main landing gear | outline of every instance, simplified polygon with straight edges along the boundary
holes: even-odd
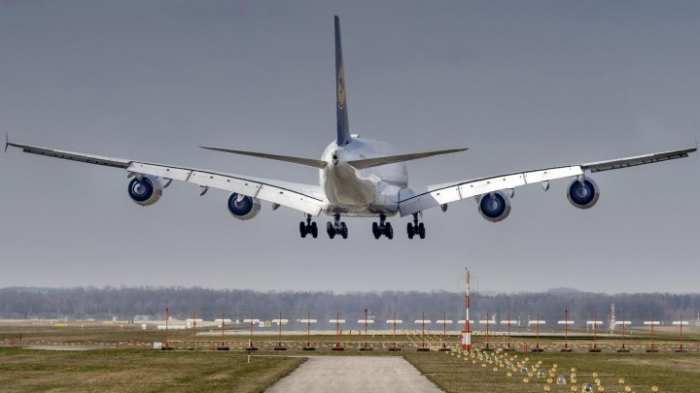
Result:
[[[418,213],[413,213],[413,223],[409,222],[407,225],[407,233],[409,239],[413,239],[415,235],[419,235],[420,239],[425,239],[425,228],[424,223],[418,223]]]
[[[389,222],[386,222],[386,215],[380,215],[380,220],[379,225],[376,221],[372,223],[372,232],[375,238],[375,239],[379,239],[383,235],[389,239],[393,239],[393,228]]]
[[[335,214],[333,223],[327,221],[327,232],[330,239],[333,239],[336,235],[340,235],[343,239],[347,239],[348,235],[348,229],[345,223],[340,221],[340,214]]]
[[[313,238],[317,238],[318,234],[318,230],[316,222],[311,222],[311,215],[307,213],[305,222],[300,222],[299,226],[301,238],[305,238],[309,233]]]

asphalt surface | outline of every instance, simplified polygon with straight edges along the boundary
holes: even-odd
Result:
[[[326,356],[322,357],[312,357],[297,369],[268,389],[266,393],[306,392],[304,393],[327,392],[395,392],[405,393],[410,392],[433,393],[442,392],[439,388],[431,382],[409,363],[400,357],[375,357],[347,356],[339,357]]]

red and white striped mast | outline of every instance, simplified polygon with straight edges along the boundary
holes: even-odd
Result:
[[[462,332],[462,339],[461,348],[462,350],[471,351],[472,346],[471,343],[471,336],[469,316],[470,298],[470,274],[468,268],[465,268],[466,272],[466,311],[465,328]]]

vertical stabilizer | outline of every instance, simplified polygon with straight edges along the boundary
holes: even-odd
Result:
[[[346,99],[346,94],[341,42],[339,18],[335,15],[335,49],[336,71],[337,105],[337,146],[343,146],[347,144],[351,141],[351,137],[349,129]]]

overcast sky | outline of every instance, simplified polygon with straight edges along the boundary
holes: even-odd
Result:
[[[315,158],[336,137],[333,14],[341,17],[350,131],[392,143],[405,152],[469,146],[468,152],[408,163],[412,186],[613,158],[693,146],[700,129],[700,2],[588,1],[471,2],[349,1],[4,1],[0,2],[0,127],[13,141],[102,155],[316,184],[319,172],[310,168],[201,150],[199,144]],[[596,174],[602,197],[592,210],[572,208],[565,197],[566,180],[554,182],[547,194],[537,185],[517,189],[510,218],[495,225],[481,218],[472,199],[451,204],[446,214],[437,209],[424,213],[428,240],[407,240],[404,230],[408,218],[393,217],[395,240],[373,239],[370,219],[347,219],[350,239],[300,239],[297,226],[303,214],[284,208],[273,212],[267,202],[256,219],[241,223],[227,213],[225,192],[212,190],[201,198],[195,185],[174,182],[157,205],[143,208],[128,199],[126,171],[40,157],[12,149],[0,158],[0,286],[174,285],[265,290],[449,290],[462,289],[464,266],[469,266],[483,291],[534,291],[563,286],[609,293],[643,291],[698,292],[700,161],[696,158]],[[321,228],[331,218],[319,216]]]

